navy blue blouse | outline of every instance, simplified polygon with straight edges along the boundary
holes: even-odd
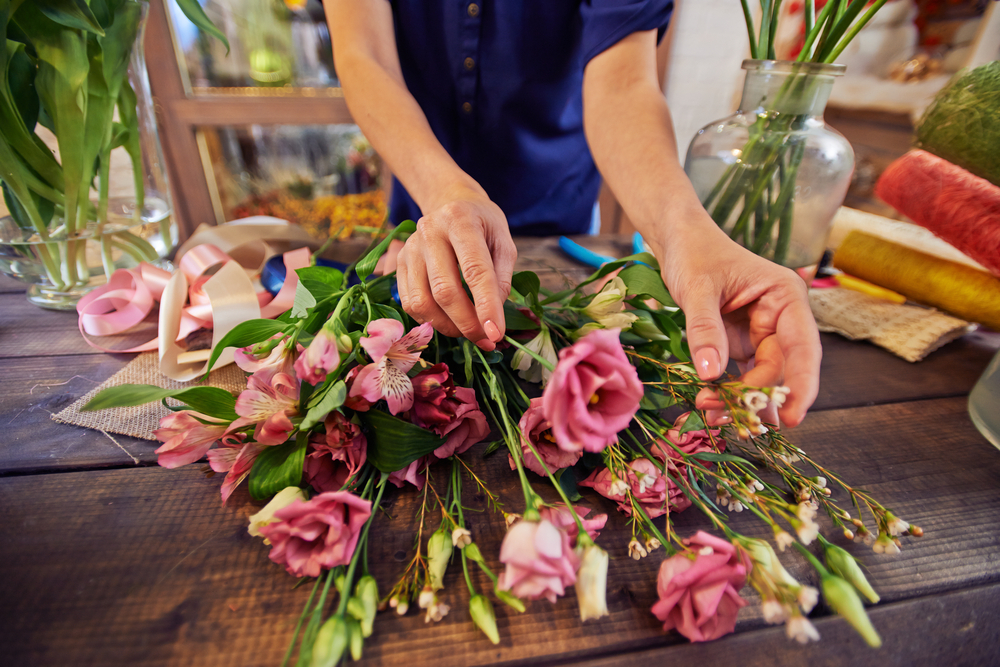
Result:
[[[436,137],[464,171],[478,181],[506,215],[513,233],[542,235],[583,233],[588,229],[601,181],[584,136],[582,109],[583,68],[594,57],[633,32],[657,29],[661,39],[673,9],[673,0],[391,0],[399,58],[407,87],[423,110]],[[393,223],[421,217],[420,210],[398,181],[394,183],[390,217]]]

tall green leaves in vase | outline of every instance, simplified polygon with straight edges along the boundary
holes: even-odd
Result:
[[[131,159],[135,188],[134,219],[138,222],[146,200],[137,98],[128,77],[129,66],[147,8],[147,2],[134,0],[0,0],[0,24],[5,44],[0,51],[0,176],[5,204],[17,226],[32,233],[30,240],[39,243],[39,255],[49,281],[58,289],[66,291],[87,283],[89,276],[85,257],[86,237],[99,238],[105,273],[113,272],[112,248],[142,261],[158,258],[149,242],[125,229],[104,234],[108,216],[111,152],[121,146]],[[175,0],[192,22],[225,43],[225,36],[214,26],[196,0]],[[58,145],[58,159],[36,132],[39,125],[51,131]],[[164,228],[164,242],[170,244],[170,233]]]

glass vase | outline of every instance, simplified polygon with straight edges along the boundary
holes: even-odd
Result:
[[[739,111],[698,131],[688,150],[684,168],[706,210],[731,238],[757,254],[796,270],[805,278],[810,279],[824,251],[830,223],[846,195],[854,165],[853,149],[844,137],[824,123],[823,112],[836,76],[842,75],[846,67],[839,65],[746,59],[742,66],[747,72]]]

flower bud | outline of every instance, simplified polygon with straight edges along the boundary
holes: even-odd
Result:
[[[880,598],[869,583],[855,558],[845,550],[829,543],[825,548],[825,563],[832,573],[842,578],[851,584],[872,603],[878,603]]]
[[[350,336],[346,334],[340,334],[336,336],[336,345],[338,352],[342,355],[347,355],[351,353],[353,349],[353,342]]]
[[[359,623],[353,619],[347,619],[347,623],[349,631],[349,643],[351,656],[354,661],[360,660],[362,656],[363,640],[363,632]]]
[[[437,597],[432,589],[428,586],[423,588],[418,596],[418,607],[422,609],[426,609],[432,606],[436,603]]]
[[[521,613],[522,613],[526,610],[524,603],[518,598],[508,591],[501,590],[496,586],[494,586],[494,593],[501,602]]]
[[[470,560],[477,563],[483,563],[484,561],[481,553],[478,547],[475,543],[470,542],[470,543],[463,547],[462,550],[463,554]]]
[[[404,599],[399,599],[398,603],[396,607],[396,612],[399,616],[403,616],[407,614],[408,608],[408,601]]]
[[[822,578],[821,584],[824,598],[829,606],[839,615],[849,622],[871,647],[876,648],[880,647],[882,643],[881,639],[868,618],[861,601],[852,585],[838,576],[829,575]]]
[[[333,616],[322,625],[316,636],[312,650],[311,667],[332,667],[338,664],[348,644],[349,638],[349,630],[344,618],[340,616]]]
[[[359,618],[360,626],[364,637],[370,637],[373,631],[373,623],[377,612],[378,602],[378,589],[376,580],[370,575],[366,575],[360,579],[356,587],[356,596],[362,604],[364,613],[362,618]]]
[[[631,332],[649,341],[668,341],[669,337],[663,333],[655,323],[652,315],[648,312],[644,310],[637,310],[632,313],[639,318],[632,324]]]
[[[489,639],[494,644],[499,644],[500,640],[493,607],[488,598],[480,594],[473,595],[469,602],[469,608],[470,614],[475,624]]]
[[[453,550],[453,546],[450,533],[442,527],[430,536],[427,547],[428,559],[427,569],[431,588],[435,591],[443,588],[443,578],[448,566]]]
[[[251,536],[261,536],[260,528],[274,521],[274,514],[279,510],[299,500],[306,501],[307,497],[305,492],[298,487],[290,486],[279,492],[258,512],[250,517],[248,531]],[[270,544],[269,540],[265,540],[265,544]]]
[[[740,543],[747,551],[756,567],[767,573],[773,582],[793,587],[800,587],[799,582],[791,576],[783,566],[771,546],[763,540],[751,538],[741,539]]]
[[[581,564],[577,574],[575,585],[579,606],[581,621],[600,618],[609,614],[606,602],[606,586],[609,557],[606,551],[594,544],[577,549],[577,554],[580,558]]]

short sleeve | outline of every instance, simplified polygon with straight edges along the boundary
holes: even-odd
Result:
[[[585,0],[581,3],[583,67],[587,65],[591,59],[632,33],[656,29],[658,43],[666,32],[674,7],[674,0]]]

